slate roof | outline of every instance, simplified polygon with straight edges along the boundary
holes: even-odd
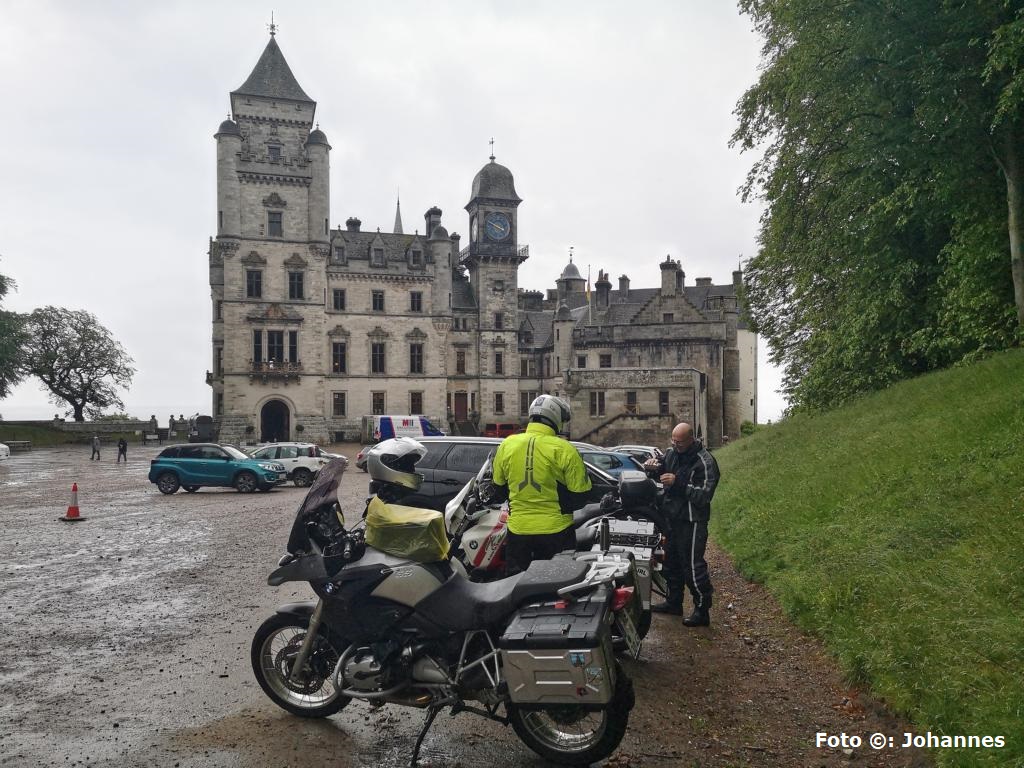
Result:
[[[250,76],[232,95],[240,95],[292,100],[311,104],[315,103],[301,88],[291,71],[274,37],[272,36]]]
[[[496,163],[492,158],[490,162],[482,167],[473,180],[471,200],[480,197],[513,201],[517,202],[522,201],[515,192],[513,176],[510,170],[506,167]]]

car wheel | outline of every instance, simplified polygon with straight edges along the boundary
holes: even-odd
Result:
[[[235,488],[241,493],[252,493],[258,488],[258,481],[256,475],[251,472],[240,472],[235,481]]]
[[[189,493],[194,493],[199,490],[200,486],[192,485],[183,486],[184,490]]]
[[[298,487],[308,487],[312,482],[312,473],[308,470],[303,468],[299,468],[294,471],[292,479],[295,486]]]
[[[180,488],[180,482],[178,476],[172,472],[166,472],[157,477],[157,488],[163,493],[168,495],[173,494]]]

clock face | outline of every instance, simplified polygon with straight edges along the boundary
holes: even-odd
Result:
[[[470,237],[472,241],[477,241],[478,225],[478,220],[476,216],[472,216],[470,224]]]
[[[484,225],[486,237],[490,240],[498,242],[506,240],[511,235],[511,224],[509,218],[503,213],[494,212],[486,214]]]

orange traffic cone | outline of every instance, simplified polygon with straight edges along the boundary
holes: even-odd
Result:
[[[77,522],[87,519],[81,515],[78,504],[78,492],[77,483],[73,483],[71,494],[71,500],[65,516],[58,518],[59,520],[67,522]]]

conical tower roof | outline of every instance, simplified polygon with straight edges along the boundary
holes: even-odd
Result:
[[[232,95],[252,96],[315,103],[301,88],[289,67],[273,35],[249,77]]]

